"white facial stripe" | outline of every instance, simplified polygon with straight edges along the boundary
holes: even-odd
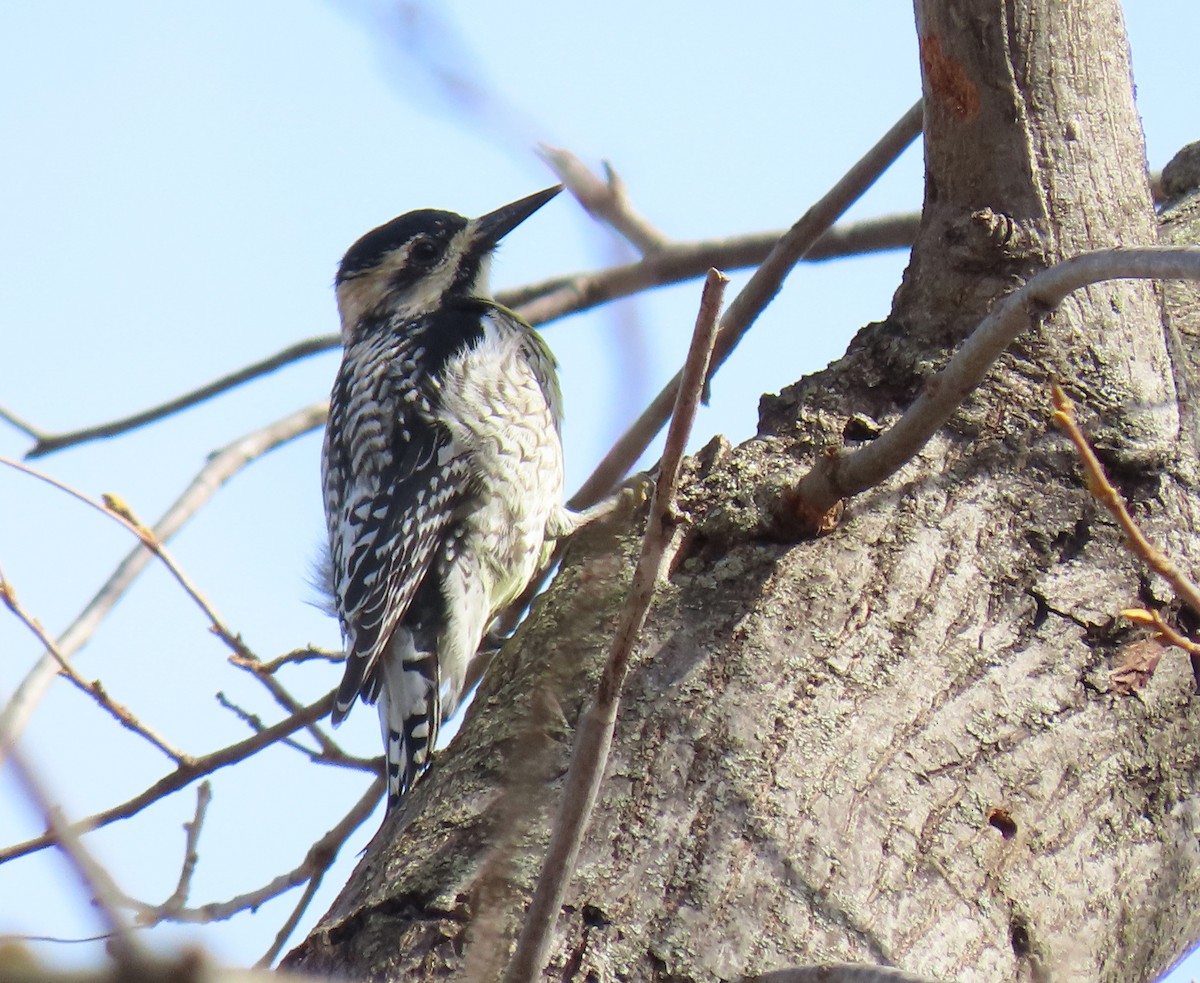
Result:
[[[469,225],[454,237],[441,263],[418,279],[416,283],[398,291],[393,286],[394,278],[408,263],[412,242],[408,243],[386,255],[376,268],[345,281],[337,287],[337,300],[343,326],[355,326],[368,314],[386,302],[389,312],[408,318],[418,317],[436,309],[457,272],[459,259],[470,244],[474,229]],[[473,296],[488,296],[488,277],[489,259],[485,258],[470,291]]]

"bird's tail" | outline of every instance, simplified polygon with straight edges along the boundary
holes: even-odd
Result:
[[[425,767],[437,739],[441,721],[440,680],[436,651],[420,651],[415,644],[412,633],[401,626],[396,632],[379,669],[381,676],[378,709],[385,751],[389,809],[394,808]]]

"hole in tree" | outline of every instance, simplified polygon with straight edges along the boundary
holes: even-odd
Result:
[[[1000,808],[993,808],[988,815],[988,823],[1000,832],[1005,840],[1013,839],[1019,829],[1016,822],[1007,810]]]

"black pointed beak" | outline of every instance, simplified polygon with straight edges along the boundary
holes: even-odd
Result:
[[[541,191],[495,210],[475,220],[477,243],[494,246],[506,235],[559,193],[562,189],[562,184]]]

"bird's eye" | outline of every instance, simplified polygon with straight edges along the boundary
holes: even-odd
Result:
[[[423,265],[429,265],[437,261],[440,256],[440,247],[433,239],[422,237],[415,240],[411,246],[409,255],[412,260]]]

